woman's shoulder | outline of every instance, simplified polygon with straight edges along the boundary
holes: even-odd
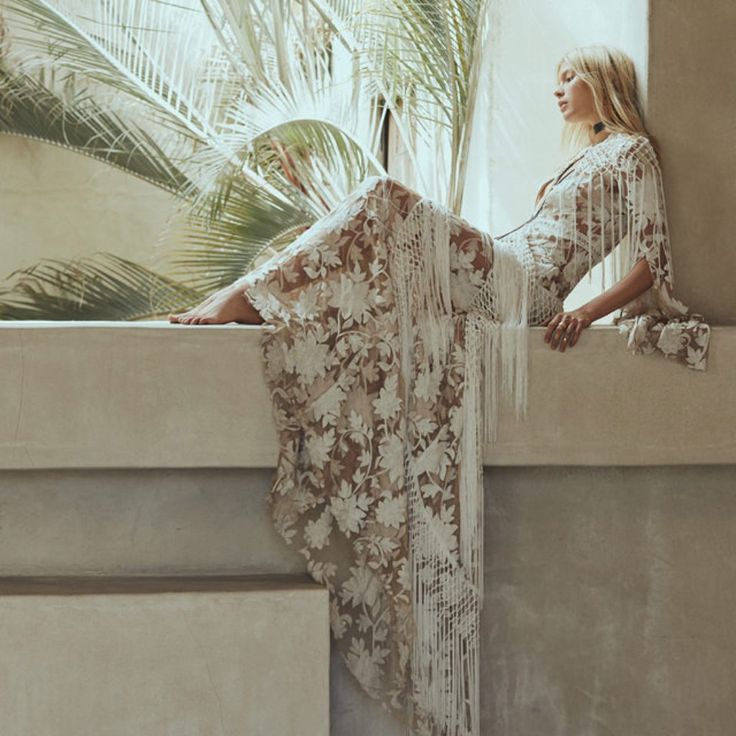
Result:
[[[619,133],[615,135],[614,151],[619,161],[627,161],[635,160],[648,163],[657,163],[658,159],[657,153],[649,136],[642,134]]]

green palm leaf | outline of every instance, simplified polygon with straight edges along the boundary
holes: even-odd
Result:
[[[0,320],[128,320],[154,319],[192,306],[204,298],[204,294],[128,260],[106,253],[99,253],[92,256],[74,260],[45,259],[32,267],[15,271],[9,276],[10,286],[0,289]]]
[[[164,270],[172,276],[181,277],[188,283],[206,293],[231,283],[246,273],[255,259],[264,252],[279,250],[293,240],[315,220],[314,215],[298,205],[287,205],[275,201],[243,177],[233,174],[221,178],[218,188],[211,196],[211,201],[203,203],[201,210],[190,210],[182,238],[183,246],[170,249],[164,259]]]
[[[195,189],[190,180],[172,159],[146,131],[133,123],[125,121],[115,114],[105,110],[91,97],[79,95],[70,101],[64,99],[27,74],[13,73],[0,61],[0,133],[16,135],[35,139],[69,148],[107,163],[175,194]]]
[[[132,103],[140,106],[157,130],[189,140],[195,152],[203,148],[210,157],[217,156],[223,166],[236,161],[219,136],[220,124],[227,119],[231,104],[244,94],[227,59],[217,44],[217,39],[198,0],[146,0],[97,0],[85,4],[84,12],[80,12],[80,3],[67,0],[3,0],[11,13],[15,41],[20,50],[11,57],[28,72],[50,65],[70,71],[118,96],[116,104]],[[282,196],[269,182],[245,167],[241,172],[276,197]]]
[[[267,135],[259,137],[249,163],[259,170],[266,171],[270,180],[287,195],[293,206],[277,202],[234,171],[221,176],[217,187],[200,207],[192,208],[184,238],[186,248],[173,249],[168,256],[171,264],[166,270],[173,275],[185,276],[188,283],[207,291],[225,286],[246,273],[254,260],[263,254],[276,252],[290,243],[319,218],[329,212],[344,197],[343,192],[350,192],[369,174],[386,172],[365,157],[363,148],[343,131],[323,121],[297,120],[276,127]]]

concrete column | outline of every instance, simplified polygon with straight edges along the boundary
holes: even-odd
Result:
[[[651,0],[650,27],[648,120],[651,131],[659,141],[672,239],[675,281],[678,297],[715,324],[734,324],[736,320],[736,290],[734,286],[736,255],[732,223],[736,193],[736,80],[733,73],[736,68],[736,4],[731,0]]]

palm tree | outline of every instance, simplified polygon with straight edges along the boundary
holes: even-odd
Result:
[[[10,274],[0,289],[0,319],[151,319],[189,307],[247,272],[255,260],[277,251],[326,213],[367,176],[386,173],[385,131],[390,120],[423,188],[422,167],[415,153],[419,142],[442,137],[450,150],[449,175],[443,194],[447,207],[459,215],[486,28],[486,0],[77,0],[2,0],[6,23],[0,26],[0,131],[60,145],[122,169],[172,194],[186,223],[182,246],[171,250],[162,274],[108,252],[74,260],[48,259]]]

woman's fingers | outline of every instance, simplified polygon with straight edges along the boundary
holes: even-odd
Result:
[[[562,313],[558,313],[549,320],[547,329],[545,333],[544,340],[545,342],[549,343],[562,317]]]
[[[545,342],[550,344],[551,349],[559,349],[562,353],[569,347],[575,345],[579,338],[580,333],[584,326],[583,322],[580,318],[563,312],[555,315],[549,320],[544,338]]]
[[[556,349],[560,346],[564,345],[565,341],[563,338],[566,335],[570,322],[565,319],[565,315],[563,314],[550,325],[552,328],[550,339],[551,349]]]
[[[579,320],[573,318],[567,323],[567,327],[561,338],[560,352],[564,352],[567,347],[571,347],[573,343],[573,339],[578,330]]]
[[[572,347],[577,344],[582,331],[590,322],[586,314],[581,314],[576,311],[572,312],[561,312],[554,315],[545,323],[547,327],[544,337],[544,341],[550,344],[551,349],[559,349],[562,353],[568,348]]]
[[[576,331],[570,342],[570,347],[576,345],[579,339],[581,333],[584,327],[582,321],[578,322],[578,326]]]

